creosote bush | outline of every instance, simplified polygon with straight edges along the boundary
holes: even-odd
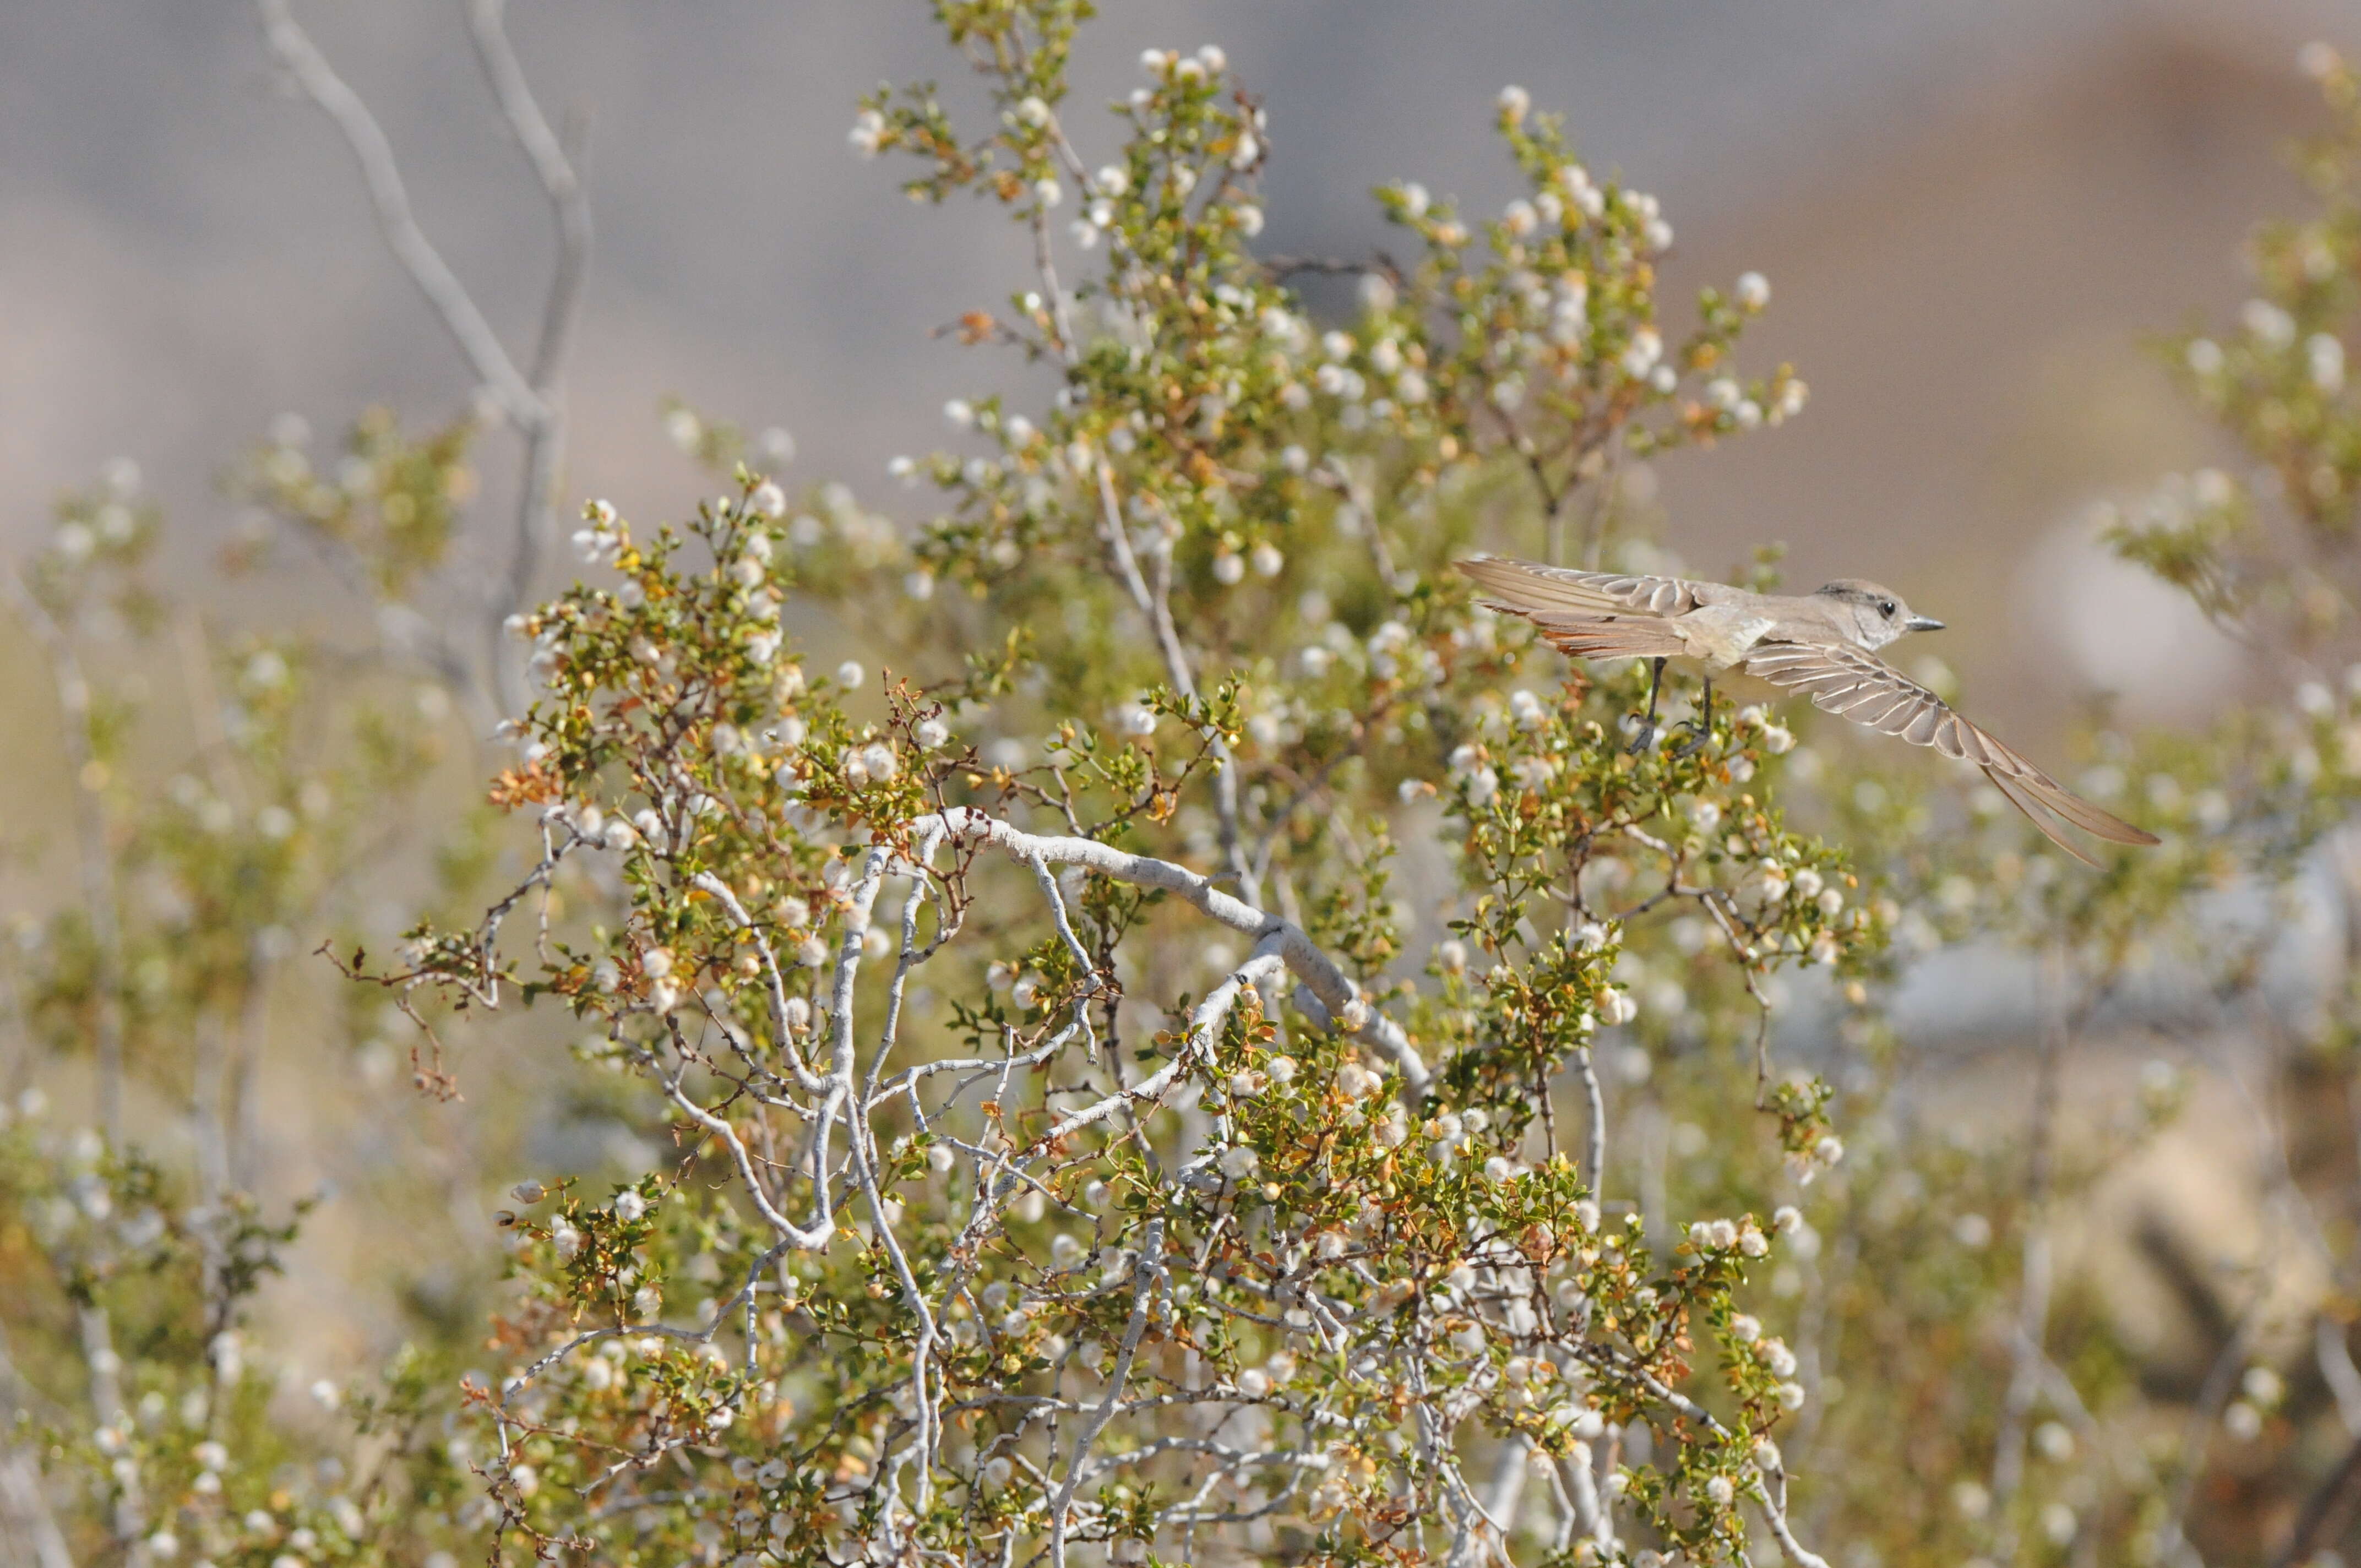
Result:
[[[741,1202],[697,1207],[700,1329],[664,1326],[666,1185],[518,1219],[532,1289],[495,1429],[538,1485],[494,1484],[508,1527],[557,1543],[584,1486],[630,1499],[674,1488],[673,1453],[719,1490],[755,1469],[722,1551],[1145,1551],[1158,1539],[1250,1539],[1278,1523],[1335,1555],[1496,1538],[1502,1487],[1548,1495],[1559,1549],[1595,1556],[1631,1529],[1708,1560],[1742,1541],[1741,1497],[1785,1528],[1773,1423],[1804,1398],[1791,1354],[1732,1305],[1744,1261],[1771,1252],[1770,1215],[1703,1222],[1659,1259],[1640,1217],[1598,1201],[1604,1111],[1561,1150],[1549,1091],[1634,1004],[1615,984],[1617,888],[1654,881],[1714,925],[1735,999],[1780,965],[1876,944],[1841,869],[1741,790],[1780,732],[1751,711],[1691,756],[1626,757],[1614,715],[1586,697],[1483,699],[1527,652],[1447,572],[1505,491],[1553,506],[1614,461],[1781,418],[1802,396],[1791,375],[1742,386],[1723,370],[1748,309],[1713,295],[1668,356],[1651,260],[1670,238],[1652,198],[1593,181],[1551,125],[1504,105],[1500,127],[1532,187],[1485,246],[1411,186],[1381,196],[1425,256],[1372,287],[1355,329],[1316,334],[1285,283],[1249,253],[1261,122],[1215,51],[1144,60],[1149,83],[1117,110],[1121,151],[1093,173],[1060,123],[1061,26],[953,18],[1005,113],[1001,131],[968,142],[924,91],[874,99],[856,137],[927,159],[915,195],[982,188],[1055,250],[1051,216],[1071,180],[1088,200],[1074,236],[1108,270],[1065,291],[1054,270],[971,333],[1061,365],[1060,395],[1029,418],[990,397],[947,411],[983,449],[895,466],[944,496],[942,515],[907,545],[796,516],[777,483],[744,470],[688,523],[645,535],[595,503],[575,542],[619,584],[577,590],[517,624],[544,687],[496,795],[539,816],[544,855],[483,927],[419,933],[390,984],[490,1007],[509,984],[562,998],[597,1030],[588,1052],[655,1084]],[[1394,818],[1433,830],[1437,795],[1470,893],[1433,988],[1389,977],[1409,937],[1389,885]],[[943,673],[859,709],[860,670],[809,675],[781,630],[792,596],[840,603],[898,669]],[[612,918],[576,936],[548,928],[522,969],[500,933],[579,856],[621,892]],[[1799,1173],[1838,1157],[1817,1092],[1763,1079],[1761,1097]],[[1617,1463],[1623,1431],[1661,1431],[1649,1464]],[[1230,872],[1219,883],[1185,864],[1208,850]],[[1038,758],[1010,742],[1053,723]],[[712,1520],[680,1509],[680,1545]]]

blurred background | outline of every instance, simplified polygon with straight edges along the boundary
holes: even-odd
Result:
[[[1511,182],[1488,126],[1491,93],[1512,80],[1567,120],[1589,159],[1661,194],[1677,227],[1676,286],[1764,271],[1776,291],[1757,348],[1796,363],[1815,390],[1807,419],[1705,462],[1663,466],[1671,543],[1697,570],[1719,569],[1762,540],[1788,541],[1795,581],[1857,573],[1887,579],[1952,624],[1944,650],[1995,723],[2048,727],[2092,688],[2113,689],[2141,718],[2200,707],[2229,663],[2167,592],[2077,546],[2086,503],[2209,454],[2142,345],[2197,305],[2218,314],[2243,296],[2234,255],[2251,224],[2297,196],[2279,150],[2317,115],[2291,65],[2303,39],[2361,40],[2361,6],[2286,0],[2011,0],[1967,8],[1913,0],[1685,0],[1678,4],[1116,4],[1085,37],[1076,80],[1119,93],[1138,48],[1219,40],[1273,108],[1269,252],[1361,256],[1385,238],[1367,188],[1408,177],[1490,211]],[[42,526],[40,499],[125,452],[141,460],[188,550],[225,537],[236,521],[213,477],[283,409],[328,423],[379,400],[422,422],[465,405],[467,371],[380,243],[347,152],[314,109],[278,91],[247,6],[0,7],[0,488],[16,501],[0,528],[19,543]],[[517,3],[510,25],[544,104],[585,116],[598,242],[574,375],[571,490],[642,510],[673,504],[694,470],[663,436],[659,396],[798,438],[802,476],[843,477],[888,511],[884,462],[936,440],[935,409],[981,372],[918,327],[996,299],[1019,256],[1016,234],[980,208],[936,215],[892,198],[889,173],[849,154],[853,83],[960,75],[916,5]],[[390,134],[423,224],[498,325],[521,341],[536,320],[551,244],[545,209],[483,87],[455,5],[421,1],[301,13]],[[2053,607],[2066,587],[2103,593],[2106,637],[2060,635]]]

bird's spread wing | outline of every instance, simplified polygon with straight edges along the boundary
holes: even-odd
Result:
[[[1546,627],[1553,619],[1593,620],[1604,616],[1644,615],[1668,618],[1686,614],[1709,600],[1700,592],[1713,587],[1669,576],[1587,572],[1492,556],[1479,556],[1457,562],[1458,569],[1479,583],[1499,607],[1533,620]]]
[[[2062,836],[2049,819],[2049,814],[2106,840],[2131,845],[2154,845],[2159,840],[2077,795],[1956,711],[1935,694],[1866,651],[1845,644],[1783,641],[1757,644],[1740,666],[1746,674],[1808,696],[1816,707],[1979,767],[2000,792],[2056,842],[2087,862],[2091,858]]]

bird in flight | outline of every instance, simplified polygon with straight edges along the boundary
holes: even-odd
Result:
[[[1878,651],[1909,632],[1939,630],[1942,622],[1913,613],[1897,594],[1862,579],[1838,579],[1806,596],[1764,596],[1733,587],[1667,576],[1589,572],[1480,555],[1456,565],[1485,589],[1492,607],[1532,621],[1547,641],[1576,658],[1647,658],[1654,665],[1648,708],[1635,751],[1653,740],[1658,690],[1669,659],[1703,666],[1707,684],[1696,745],[1709,731],[1713,675],[1731,672],[1804,694],[1823,709],[1973,765],[2047,836],[2084,863],[2098,863],[2062,832],[2060,821],[2111,842],[2146,846],[2160,840],[2075,795],[1878,656]]]

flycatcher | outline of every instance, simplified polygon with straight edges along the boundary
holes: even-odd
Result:
[[[1532,621],[1550,643],[1574,657],[1652,659],[1654,676],[1639,746],[1653,739],[1657,691],[1668,659],[1702,666],[1707,679],[1698,741],[1710,727],[1713,674],[1730,671],[1806,694],[1822,709],[1978,766],[1999,791],[2055,842],[2086,864],[2098,863],[2062,832],[2059,819],[2108,841],[2151,846],[2159,840],[2077,795],[1876,655],[1878,651],[1911,631],[1941,630],[1943,622],[1913,613],[1897,594],[1865,580],[1839,578],[1808,596],[1764,596],[1724,585],[1663,576],[1595,573],[1481,555],[1457,565],[1483,587],[1493,607]]]

